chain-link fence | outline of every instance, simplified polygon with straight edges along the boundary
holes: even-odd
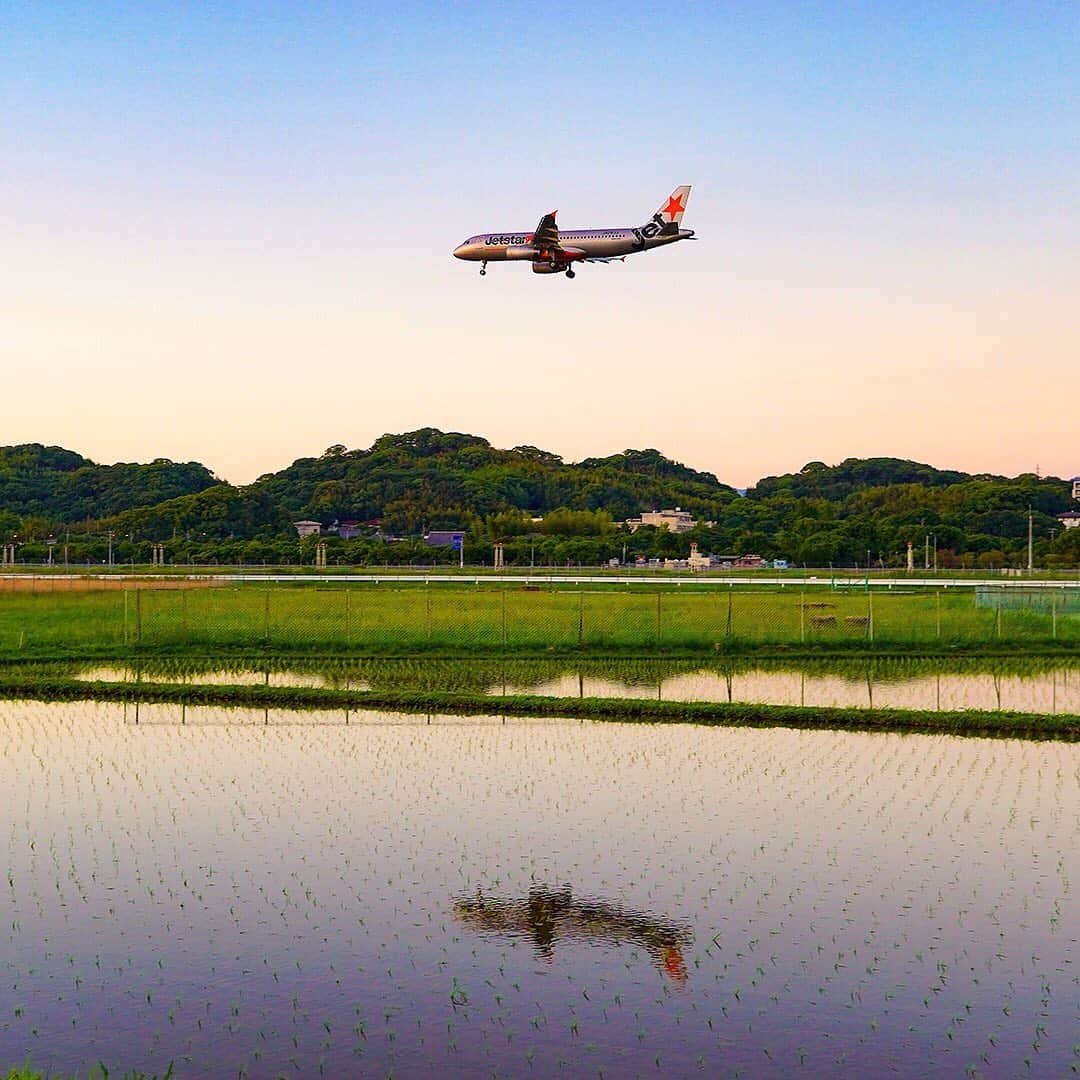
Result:
[[[555,588],[362,583],[331,587],[128,588],[114,591],[0,594],[0,651],[71,652],[96,648],[267,648],[294,651],[423,650],[429,648],[484,650],[737,648],[756,645],[860,647],[898,645],[943,648],[1000,644],[1080,644],[1080,592],[1058,589],[1024,591],[972,589],[904,590],[717,588]]]

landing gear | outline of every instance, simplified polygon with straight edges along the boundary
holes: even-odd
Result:
[[[486,275],[487,260],[483,260],[480,271],[480,275],[482,276]]]
[[[572,279],[576,276],[575,272],[572,268],[568,267],[565,274],[568,279]]]

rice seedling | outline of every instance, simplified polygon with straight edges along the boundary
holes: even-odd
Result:
[[[138,727],[120,704],[8,702],[0,707],[0,770],[8,783],[7,873],[0,990],[0,1061],[48,1060],[83,1076],[121,1023],[137,1036],[129,1059],[186,1062],[193,1073],[222,1060],[260,1076],[281,1062],[290,1073],[373,1074],[554,1072],[562,1061],[575,1072],[668,1073],[736,1071],[751,1075],[848,1067],[875,1074],[900,1066],[934,1073],[975,1061],[984,1073],[1068,1072],[1077,1059],[1069,1039],[1075,947],[1067,912],[1077,864],[1074,743],[828,731],[577,723],[542,717],[465,718],[443,713],[338,717],[204,707],[142,702]],[[461,920],[454,903],[478,895],[506,901],[505,920],[489,926]],[[663,933],[668,925],[685,930],[677,964]]]

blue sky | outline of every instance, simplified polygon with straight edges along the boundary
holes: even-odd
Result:
[[[810,461],[886,452],[979,471],[1080,471],[1080,439],[1051,418],[1059,401],[1080,399],[1079,294],[1077,5],[476,4],[460,5],[8,5],[0,16],[4,162],[0,222],[11,242],[0,282],[9,391],[0,403],[1,440],[59,442],[100,459],[197,458],[240,481],[336,442],[365,446],[381,432],[431,425],[544,446],[572,458],[648,444],[739,485]],[[695,185],[685,221],[702,241],[580,273],[574,282],[533,277],[523,265],[495,266],[483,281],[448,253],[465,236],[485,229],[528,228],[553,207],[565,226],[638,224],[681,182]]]

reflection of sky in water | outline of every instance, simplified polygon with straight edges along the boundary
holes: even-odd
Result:
[[[425,717],[318,714],[304,727],[302,714],[209,711],[143,705],[138,728],[120,706],[0,704],[0,774],[4,779],[8,875],[0,968],[0,1061],[86,1069],[95,1060],[159,1068],[174,1058],[180,1073],[329,1074],[454,1072],[552,1075],[564,1060],[571,1075],[718,1072],[787,1076],[803,1061],[810,1073],[959,1075],[970,1064],[986,1075],[1020,1075],[1029,1056],[1040,1075],[1065,1075],[1073,1059],[1077,922],[1069,885],[1080,875],[1076,827],[1080,748],[1071,744],[899,735]],[[538,890],[598,907],[549,908],[552,948],[541,956],[520,905]],[[454,907],[479,893],[503,901],[509,931],[466,925]],[[680,928],[684,980],[656,961],[663,927]]]
[[[465,690],[471,688],[494,695],[529,694],[562,697],[583,696],[698,701],[725,701],[825,707],[889,707],[919,709],[969,709],[1080,714],[1080,669],[1074,667],[1020,674],[967,672],[867,675],[865,665],[853,664],[851,675],[782,669],[760,669],[727,673],[706,669],[656,675],[652,678],[616,678],[537,664],[528,665],[532,677],[526,682],[500,678],[497,662],[482,667],[442,662],[414,663],[398,674],[393,661],[380,665],[374,661],[357,670],[326,668],[266,670],[224,669],[190,670],[148,669],[138,676],[133,668],[122,666],[86,667],[75,676],[83,680],[130,681],[135,678],[200,685],[248,685],[324,687],[360,690],[376,688]]]
[[[949,673],[883,678],[879,676],[846,678],[839,675],[780,670],[760,670],[733,673],[729,676],[713,671],[682,673],[662,678],[649,685],[567,673],[531,686],[508,684],[506,693],[574,697],[581,696],[660,699],[675,701],[725,701],[825,707],[889,707],[919,709],[1000,709],[1057,714],[1080,713],[1080,669],[1068,669],[1028,675],[961,674]]]

